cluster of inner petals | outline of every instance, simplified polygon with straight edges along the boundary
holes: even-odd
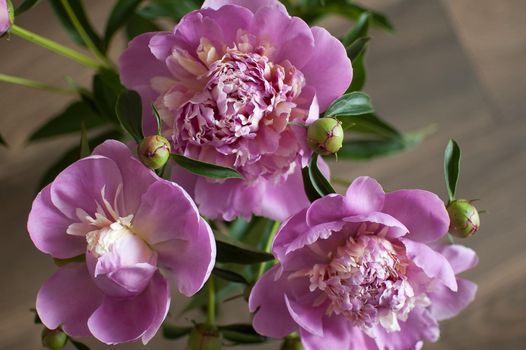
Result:
[[[305,77],[289,61],[273,62],[267,56],[273,51],[269,46],[258,42],[254,37],[240,31],[236,43],[231,47],[218,47],[205,38],[201,38],[201,43],[193,55],[181,49],[174,49],[170,60],[185,71],[186,75],[190,75],[193,79],[182,78],[161,95],[161,108],[165,115],[163,119],[171,128],[171,135],[176,152],[195,157],[202,158],[203,147],[209,150],[213,148],[225,165],[232,166],[244,172],[243,167],[252,165],[260,161],[265,153],[273,153],[277,150],[267,151],[271,139],[284,132],[293,119],[306,117],[306,111],[293,111],[298,106],[295,102],[300,95],[305,84]],[[289,152],[285,155],[291,158],[289,162],[272,163],[268,165],[272,172],[284,173],[290,170],[290,164],[298,152]],[[157,81],[157,90],[162,89],[163,82]],[[248,170],[245,175],[252,173]]]
[[[391,242],[378,234],[379,225],[363,223],[354,235],[350,235],[344,244],[328,254],[328,264],[317,264],[305,274],[309,279],[311,292],[318,291],[322,292],[313,306],[327,305],[326,314],[330,316],[334,314],[344,316],[357,326],[366,331],[372,327],[379,324],[390,332],[400,330],[398,320],[406,320],[409,313],[414,307],[418,299],[405,275],[407,265],[403,256]]]
[[[87,242],[87,250],[97,258],[109,252],[118,241],[127,235],[134,234],[132,228],[133,215],[129,215],[121,217],[117,209],[117,200],[122,187],[119,187],[113,205],[109,203],[105,197],[105,188],[101,190],[102,203],[97,203],[96,210],[93,216],[89,214],[81,208],[77,208],[76,213],[80,222],[72,224],[67,229],[68,234],[85,237]]]

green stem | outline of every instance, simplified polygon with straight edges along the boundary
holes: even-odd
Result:
[[[90,68],[98,69],[100,65],[95,61],[89,57],[79,52],[64,46],[56,42],[46,38],[22,28],[18,26],[13,24],[8,32],[26,40],[33,43],[48,49],[58,54],[73,60]]]
[[[44,83],[32,80],[14,76],[2,74],[0,74],[0,81],[17,85],[19,85],[31,88],[53,92],[58,93],[69,95],[77,95],[77,92],[75,90],[61,87],[54,86]]]
[[[98,48],[91,39],[78,19],[68,0],[60,0],[70,20],[88,49],[98,58],[103,65],[109,68],[112,68],[112,64],[107,58]]]
[[[281,223],[279,221],[275,221],[273,224],[271,231],[268,236],[265,244],[264,251],[266,252],[270,252],[272,245],[273,240],[279,228]],[[256,280],[260,278],[263,273],[265,272],[266,262],[262,262],[259,267]]]
[[[216,321],[216,310],[215,289],[215,284],[214,277],[212,276],[211,275],[208,281],[208,305],[207,324],[210,326],[214,326]]]

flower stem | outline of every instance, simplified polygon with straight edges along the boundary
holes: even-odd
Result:
[[[272,228],[268,236],[264,249],[265,252],[270,252],[272,245],[273,240],[279,228],[281,223],[278,221],[274,221]],[[262,262],[259,267],[256,280],[260,278],[263,273],[265,272],[266,262]]]
[[[215,284],[214,277],[212,276],[211,275],[208,281],[208,306],[207,323],[210,327],[215,325],[216,317],[216,311]]]
[[[22,28],[18,26],[13,24],[10,29],[9,33],[13,34],[26,40],[33,43],[48,49],[58,54],[73,60],[90,68],[98,69],[100,65],[95,61],[91,58],[79,52],[64,46],[56,42],[46,38]]]
[[[88,49],[96,56],[103,65],[109,68],[112,68],[112,64],[107,58],[98,48],[91,39],[77,17],[68,0],[60,0],[70,20]]]
[[[17,85],[25,86],[25,87],[48,91],[58,93],[69,95],[77,95],[76,90],[51,85],[37,81],[32,80],[14,76],[2,74],[0,74],[0,81]]]

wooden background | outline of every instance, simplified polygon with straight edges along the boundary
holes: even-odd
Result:
[[[481,262],[477,268],[465,274],[480,286],[476,301],[456,319],[442,323],[442,339],[438,343],[426,345],[425,349],[526,349],[526,225],[525,221],[526,119],[524,113],[526,109],[526,2],[522,0],[371,0],[363,2],[387,12],[397,28],[396,35],[374,32],[368,58],[369,82],[365,90],[373,96],[375,106],[384,118],[407,131],[431,124],[437,124],[438,132],[418,148],[397,156],[368,163],[341,163],[332,165],[337,177],[352,178],[361,174],[377,177],[387,188],[418,187],[434,191],[445,197],[442,175],[442,153],[448,137],[454,137],[464,150],[459,195],[469,198],[482,198],[477,206],[488,211],[482,217],[482,228],[477,236],[464,242],[479,252]],[[1,225],[0,264],[1,291],[0,306],[0,349],[39,349],[39,327],[32,325],[32,315],[27,311],[33,305],[38,287],[54,269],[53,263],[33,247],[26,232],[25,223],[38,179],[46,167],[70,145],[77,142],[77,137],[28,145],[24,142],[31,131],[68,103],[69,98],[0,83],[0,130],[10,145],[10,150],[0,149],[0,221]],[[68,75],[83,83],[88,83],[91,71],[12,36],[9,41],[0,40],[0,72],[39,80],[54,84],[64,84],[63,76]],[[70,43],[44,1],[39,7],[19,19],[17,24],[65,43]],[[112,1],[88,0],[89,12],[100,29]],[[156,337],[152,343],[153,349],[183,349],[183,342],[172,343]],[[124,345],[121,349],[140,349],[141,344]],[[180,308],[184,300],[176,296],[174,308]],[[278,349],[278,344],[270,345],[251,349]],[[88,341],[96,349],[106,349],[103,345]],[[234,305],[242,312],[245,306],[239,302]],[[122,47],[116,47],[115,57]],[[338,28],[337,22],[328,24]]]

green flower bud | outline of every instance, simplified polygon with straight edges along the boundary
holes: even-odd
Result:
[[[333,118],[320,118],[314,122],[308,127],[307,140],[309,145],[312,150],[321,155],[328,155],[336,153],[342,146],[344,138],[344,132],[342,127],[342,123],[338,120]]]
[[[457,237],[464,238],[471,236],[480,228],[480,218],[477,210],[469,201],[461,199],[459,200],[454,200],[447,205],[447,209],[450,219],[450,226],[449,230],[451,234]]]
[[[160,168],[164,166],[169,159],[171,150],[170,145],[167,139],[162,136],[158,135],[154,135],[145,137],[141,142],[138,147],[138,154],[139,158],[143,164],[150,168],[155,170]]]
[[[202,324],[198,324],[191,332],[189,337],[187,346],[185,350],[218,350],[222,348],[222,342],[220,334],[217,328],[209,325]]]
[[[284,340],[280,349],[281,350],[304,350],[304,349],[301,343],[301,341],[297,336],[295,337],[288,337]]]
[[[59,350],[64,347],[66,343],[68,338],[66,334],[59,328],[53,330],[47,329],[49,328],[44,328],[42,332],[42,343],[44,347],[53,350]]]

